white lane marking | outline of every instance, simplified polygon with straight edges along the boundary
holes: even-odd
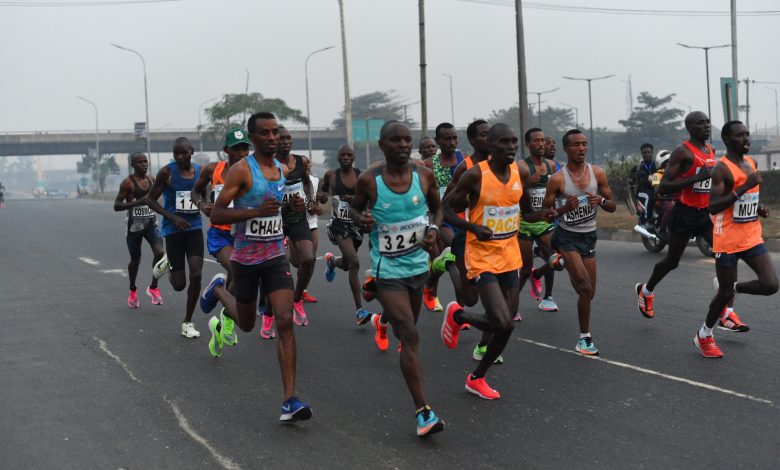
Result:
[[[89,258],[85,257],[81,257],[78,259],[85,263],[89,264],[93,266],[97,266],[100,265],[100,262],[96,260]]]
[[[206,258],[204,258],[204,261],[216,264],[220,264],[217,261]]]
[[[128,276],[125,270],[121,269],[107,269],[105,270],[100,270],[101,273],[110,274],[115,274],[119,275],[123,277],[128,277]]]
[[[162,400],[166,402],[170,407],[177,420],[179,427],[196,442],[203,446],[222,467],[228,470],[240,470],[240,466],[229,458],[222,455],[203,437],[196,432],[190,425],[188,421],[177,405],[165,395],[162,395]],[[100,349],[119,364],[133,381],[145,386],[145,384],[133,374],[128,365],[118,356],[109,350],[105,341],[93,335],[93,339],[98,343]]]
[[[729,395],[774,407],[774,403],[770,400],[719,387],[713,385],[684,378],[625,363],[611,360],[596,356],[584,356],[575,351],[561,348],[551,345],[523,338],[518,338],[518,340],[541,347],[551,349],[585,358],[602,362],[615,366],[662,378],[721,393]]]

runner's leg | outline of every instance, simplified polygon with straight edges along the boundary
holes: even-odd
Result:
[[[690,237],[688,234],[683,234],[670,230],[668,249],[665,257],[655,265],[650,278],[646,284],[646,289],[652,292],[657,285],[668,273],[677,268],[684,252],[688,244]]]
[[[356,310],[362,307],[361,285],[359,278],[359,273],[360,267],[357,252],[354,241],[350,238],[346,237],[337,239],[337,244],[343,256],[334,259],[334,266],[344,271],[349,271],[349,282]]]

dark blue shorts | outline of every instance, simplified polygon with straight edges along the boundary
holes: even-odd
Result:
[[[215,257],[220,250],[226,246],[233,246],[235,237],[231,235],[230,231],[218,229],[213,227],[210,227],[207,232],[207,246],[209,254]]]
[[[717,266],[725,268],[731,268],[736,267],[739,259],[745,260],[768,253],[769,251],[763,242],[757,245],[744,251],[730,254],[726,253],[715,253],[716,263]]]
[[[151,248],[157,246],[162,247],[163,243],[159,226],[155,222],[154,224],[150,224],[140,232],[132,232],[127,235],[126,240],[127,245],[131,258],[141,258],[141,248],[144,238],[149,244]]]

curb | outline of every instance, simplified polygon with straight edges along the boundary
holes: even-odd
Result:
[[[631,230],[607,229],[597,229],[597,235],[599,240],[607,240],[629,242],[641,242],[641,237]],[[764,242],[769,251],[776,252],[780,252],[780,238],[765,238]]]

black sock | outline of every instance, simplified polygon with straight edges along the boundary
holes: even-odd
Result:
[[[481,340],[478,344],[479,347],[482,348],[487,346],[488,342],[481,342]]]
[[[152,289],[156,289],[158,284],[158,280],[154,278],[153,278],[151,283],[150,284],[149,288]]]
[[[137,291],[137,287],[135,286],[131,286],[130,289],[130,291],[134,292]]]
[[[475,372],[471,374],[471,379],[474,380],[479,379],[485,376],[483,375],[479,375]]]
[[[461,316],[463,312],[463,310],[457,310],[453,315],[453,320],[454,320],[456,324],[462,325],[463,323]]]

